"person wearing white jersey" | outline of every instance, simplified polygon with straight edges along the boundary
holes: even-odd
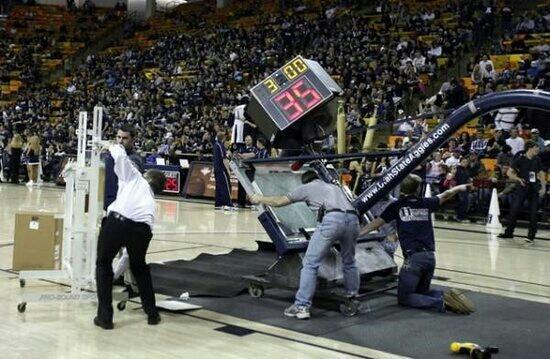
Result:
[[[97,315],[94,319],[94,324],[104,329],[113,329],[112,287],[113,275],[112,261],[121,247],[126,246],[130,261],[130,267],[138,285],[143,308],[148,317],[148,324],[153,325],[160,323],[160,316],[156,307],[149,266],[145,262],[145,257],[149,243],[152,238],[152,229],[155,213],[154,193],[161,193],[166,178],[162,172],[151,170],[142,175],[129,158],[124,148],[117,144],[112,144],[107,148],[114,160],[114,169],[119,181],[119,186],[116,199],[107,209],[107,216],[103,221],[98,240],[96,270],[98,305]]]
[[[245,131],[245,121],[246,123],[245,112],[249,98],[245,94],[240,100],[241,104],[235,107],[233,111],[234,117],[234,121],[232,129],[231,143],[237,145],[237,147],[244,145]]]
[[[494,119],[495,127],[496,130],[501,130],[507,132],[509,132],[514,126],[515,121],[518,115],[519,111],[517,108],[509,107],[511,108],[500,108],[497,113]]]

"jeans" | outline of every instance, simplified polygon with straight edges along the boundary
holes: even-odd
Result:
[[[329,250],[336,241],[340,243],[343,266],[343,271],[344,285],[347,292],[351,294],[357,294],[359,290],[360,280],[359,273],[355,259],[355,246],[359,231],[359,221],[357,216],[353,214],[338,212],[330,212],[325,215],[322,222],[317,227],[310,241],[306,252],[302,262],[303,265],[300,276],[300,286],[296,296],[295,304],[303,306],[311,306],[317,283],[317,274],[318,270]]]
[[[434,252],[425,251],[421,251],[412,254],[405,260],[399,274],[398,289],[398,304],[416,308],[444,311],[443,291],[429,290],[435,267],[435,257]]]

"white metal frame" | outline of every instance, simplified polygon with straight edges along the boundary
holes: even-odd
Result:
[[[93,113],[93,126],[91,132],[88,131],[88,116],[87,112],[80,111],[79,117],[77,157],[76,161],[69,161],[66,165],[62,174],[65,180],[63,239],[61,269],[57,270],[41,270],[21,271],[18,276],[23,287],[25,279],[43,279],[67,281],[70,286],[70,291],[63,293],[58,292],[46,293],[23,293],[21,303],[17,306],[20,312],[24,311],[27,302],[84,301],[88,302],[97,300],[95,292],[95,269],[97,245],[98,229],[103,210],[98,199],[100,178],[100,160],[103,113],[103,108],[96,106]],[[90,151],[90,160],[86,160],[86,152]],[[86,212],[86,196],[88,196],[88,211]],[[115,296],[119,300],[125,300],[124,296]]]

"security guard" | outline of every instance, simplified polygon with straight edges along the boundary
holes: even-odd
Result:
[[[226,136],[225,132],[219,131],[216,136],[213,147],[213,164],[215,179],[215,209],[220,210],[230,210],[234,209],[231,199],[231,188],[229,172],[229,166],[226,149],[224,143]]]
[[[526,151],[525,154],[514,159],[510,168],[507,173],[508,177],[512,180],[518,183],[514,196],[513,203],[511,208],[507,227],[504,233],[498,236],[501,238],[513,238],[513,234],[515,229],[518,215],[526,199],[528,201],[529,217],[529,228],[526,243],[533,243],[537,229],[537,214],[539,202],[539,197],[544,198],[546,191],[546,174],[541,160],[538,155],[540,150],[538,144],[533,141],[528,141],[525,146]]]
[[[386,208],[379,217],[368,224],[361,230],[361,234],[366,234],[381,227],[386,223],[396,220],[399,239],[405,260],[399,274],[398,291],[398,302],[402,305],[417,308],[436,310],[442,312],[449,310],[457,313],[468,314],[474,311],[473,303],[460,292],[453,289],[445,293],[441,291],[429,289],[435,268],[435,247],[433,225],[431,219],[431,213],[437,209],[440,204],[451,198],[458,193],[467,191],[472,185],[463,185],[457,186],[431,198],[423,198],[418,195],[422,182],[421,177],[409,174],[401,184],[401,197]]]
[[[264,196],[257,194],[250,197],[252,204],[262,204],[274,207],[286,206],[296,202],[306,202],[308,206],[314,209],[324,208],[325,214],[312,236],[303,260],[303,265],[300,276],[300,286],[293,304],[284,311],[284,316],[306,319],[310,317],[310,309],[317,282],[317,272],[326,255],[335,242],[340,243],[343,266],[344,283],[347,293],[352,296],[358,293],[360,282],[359,272],[355,260],[355,251],[356,241],[359,231],[359,217],[340,187],[325,182],[319,179],[315,171],[307,171],[302,176],[302,185],[298,187],[288,194],[281,196]]]

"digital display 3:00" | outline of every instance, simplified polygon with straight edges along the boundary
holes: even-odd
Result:
[[[282,68],[274,75],[263,81],[264,85],[271,94],[275,94],[289,81],[295,80],[298,76],[302,74],[308,70],[308,68],[304,61],[300,58],[296,58]],[[285,77],[281,79],[281,74]]]

